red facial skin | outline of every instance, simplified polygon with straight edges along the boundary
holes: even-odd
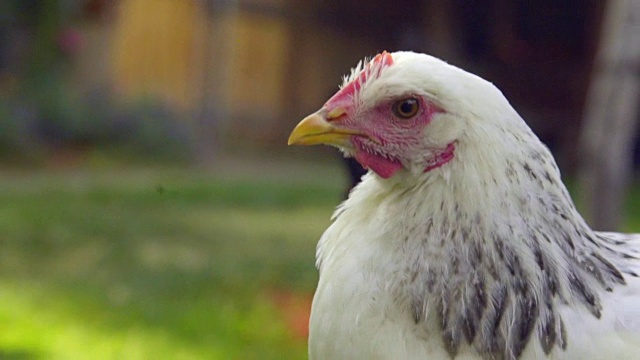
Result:
[[[424,143],[423,130],[431,121],[435,113],[444,112],[421,96],[413,95],[407,95],[397,99],[390,99],[377,104],[374,108],[364,110],[358,109],[351,95],[339,92],[325,104],[325,108],[330,111],[339,107],[345,110],[343,115],[330,121],[342,127],[357,130],[365,134],[364,136],[352,136],[351,141],[355,151],[355,158],[363,167],[371,169],[383,178],[389,178],[404,167],[411,159],[415,158],[416,152],[428,150],[425,172],[432,170],[445,164],[453,158],[454,144],[449,144],[443,149],[424,149]],[[418,100],[419,110],[413,117],[406,119],[399,116],[393,110],[396,103],[408,98],[414,98]]]
[[[355,158],[363,167],[371,169],[383,178],[389,178],[402,169],[419,153],[424,153],[425,166],[424,173],[444,165],[454,157],[455,144],[451,143],[442,149],[436,148],[425,148],[423,134],[423,130],[431,121],[434,114],[444,112],[423,96],[412,94],[407,94],[401,97],[384,100],[370,109],[359,109],[357,101],[358,93],[366,81],[375,81],[386,67],[393,66],[393,60],[391,54],[384,52],[375,57],[356,78],[345,86],[326,102],[324,107],[328,113],[335,109],[343,109],[342,115],[328,120],[341,127],[359,131],[365,135],[352,136],[351,140],[355,153]],[[419,109],[415,115],[409,118],[403,118],[394,111],[394,107],[398,102],[412,97],[418,101]]]

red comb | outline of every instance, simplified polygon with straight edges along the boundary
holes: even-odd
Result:
[[[341,89],[334,97],[341,98],[345,96],[351,96],[356,92],[360,90],[369,77],[376,78],[380,76],[381,72],[384,68],[393,64],[393,59],[391,54],[386,51],[384,51],[376,55],[370,62],[366,64],[364,68],[357,77]]]
[[[378,54],[371,60],[370,64],[381,64],[381,68],[384,67],[389,66],[393,64],[393,59],[391,54],[386,51],[381,52],[383,53]]]

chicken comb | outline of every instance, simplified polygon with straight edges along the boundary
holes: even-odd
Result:
[[[352,70],[350,76],[346,77],[340,90],[335,96],[341,98],[347,96],[353,97],[362,88],[368,79],[374,79],[379,77],[383,69],[393,64],[393,57],[389,52],[385,51],[378,54],[369,61],[364,66],[362,61]]]

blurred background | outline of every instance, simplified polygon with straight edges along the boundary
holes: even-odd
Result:
[[[337,203],[342,200],[351,183],[348,169],[336,151],[326,148],[286,148],[289,131],[305,115],[319,109],[358,60],[382,51],[411,50],[430,53],[494,82],[555,155],[577,203],[597,228],[640,231],[640,185],[634,175],[639,161],[637,120],[640,11],[633,1],[563,0],[401,0],[395,1],[295,0],[2,0],[0,4],[0,359],[305,359],[307,318],[317,275],[314,266],[315,245]]]

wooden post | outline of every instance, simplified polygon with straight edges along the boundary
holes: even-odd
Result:
[[[214,162],[219,151],[223,150],[225,135],[228,135],[228,128],[231,115],[229,108],[228,88],[231,82],[229,77],[232,52],[235,38],[234,34],[238,9],[238,0],[200,0],[198,4],[207,12],[207,19],[204,29],[199,29],[194,36],[195,45],[201,49],[200,54],[203,58],[198,62],[202,65],[200,71],[195,73],[197,78],[192,82],[200,94],[195,111],[195,125],[196,157],[199,165],[206,166]]]
[[[632,153],[634,142],[638,136],[637,125],[640,95],[640,1],[632,0],[609,0],[605,12],[599,47],[596,57],[590,88],[588,92],[583,127],[580,136],[581,161],[580,178],[582,193],[586,207],[587,220],[596,230],[615,230],[620,225],[623,205],[627,186],[632,175]]]

